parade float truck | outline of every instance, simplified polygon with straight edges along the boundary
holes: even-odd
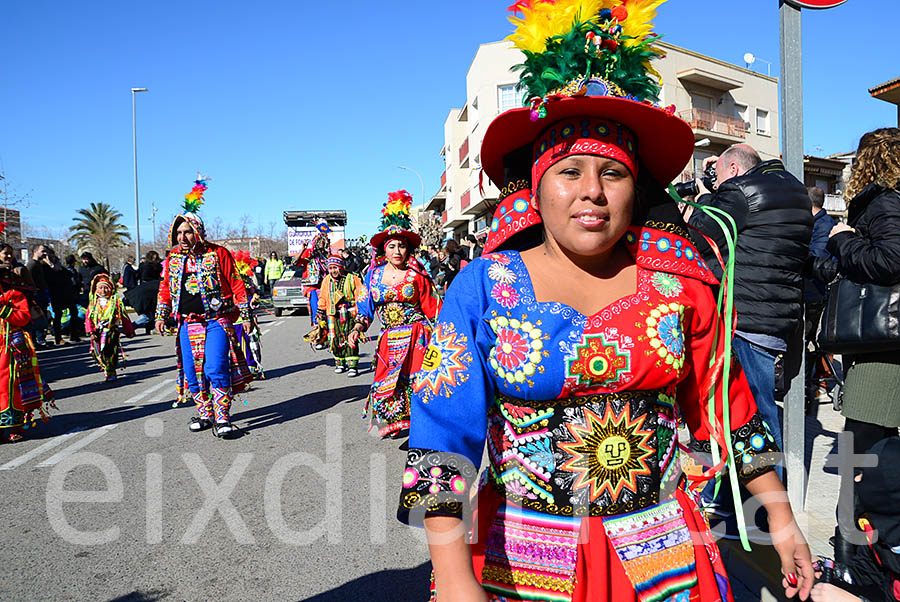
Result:
[[[276,316],[281,316],[283,312],[298,309],[308,309],[308,300],[304,291],[303,270],[293,265],[294,261],[311,242],[314,236],[322,230],[324,224],[328,230],[332,249],[340,249],[345,247],[345,231],[347,219],[346,210],[311,210],[309,211],[284,211],[284,221],[288,229],[288,253],[290,257],[285,259],[285,269],[283,275],[273,286],[272,299]]]

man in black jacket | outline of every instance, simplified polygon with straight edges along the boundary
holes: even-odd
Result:
[[[698,203],[725,210],[733,219],[738,233],[735,253],[734,294],[737,323],[733,345],[735,353],[741,363],[760,412],[777,444],[782,448],[782,426],[775,400],[776,363],[787,356],[788,341],[800,342],[804,287],[802,272],[808,255],[813,223],[810,200],[805,186],[786,170],[780,160],[762,161],[754,149],[745,143],[728,148],[720,157],[708,159],[716,161],[715,193],[700,195]],[[718,224],[704,211],[695,210],[689,223],[715,242],[724,260],[728,261],[729,251],[724,234]],[[723,272],[718,260],[706,241],[696,240],[704,259],[720,280]]]

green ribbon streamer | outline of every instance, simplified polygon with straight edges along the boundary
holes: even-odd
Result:
[[[705,212],[723,231],[728,249],[728,258],[724,265],[725,283],[720,288],[717,301],[717,313],[724,316],[724,360],[722,376],[723,380],[723,409],[722,426],[727,449],[726,461],[741,544],[745,551],[751,551],[743,513],[733,447],[731,438],[729,386],[732,357],[734,294],[733,286],[736,242],[738,233],[734,219],[722,209],[703,205],[682,199],[675,190],[674,186],[670,184],[667,189],[671,197],[678,203],[684,203]],[[715,425],[715,388],[709,392],[708,414],[710,423]],[[719,446],[711,435],[710,440],[713,466],[720,462]],[[714,366],[718,341],[718,328],[708,366]],[[714,498],[718,495],[722,475],[716,474],[714,492]]]

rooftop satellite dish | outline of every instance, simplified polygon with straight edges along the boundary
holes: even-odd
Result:
[[[751,65],[755,62],[755,58],[757,58],[751,53],[749,52],[744,54],[743,58],[745,62],[749,65]]]

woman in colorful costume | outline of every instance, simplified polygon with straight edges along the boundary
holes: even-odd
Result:
[[[677,424],[681,417],[698,439],[714,441],[716,449],[735,449],[727,463],[752,494],[763,495],[788,595],[808,596],[813,577],[809,551],[791,513],[784,490],[771,465],[778,450],[759,415],[740,366],[725,359],[726,330],[709,286],[716,280],[693,247],[674,201],[662,189],[691,159],[694,137],[688,124],[649,103],[659,91],[644,65],[655,53],[648,21],[658,1],[537,1],[521,7],[525,15],[513,40],[528,51],[521,81],[534,99],[529,107],[504,112],[487,128],[481,152],[485,173],[506,195],[496,213],[485,252],[457,276],[447,293],[415,385],[409,448],[398,516],[403,522],[424,523],[429,537],[437,600],[642,602],[733,600],[720,554],[679,468]],[[489,461],[476,497],[471,543],[462,522],[486,443]]]
[[[49,408],[55,408],[53,393],[49,386],[42,381],[37,356],[30,334],[23,329],[30,324],[32,312],[29,296],[35,292],[34,286],[17,273],[14,263],[15,250],[4,242],[0,247],[0,337],[5,342],[0,351],[0,379],[7,384],[0,392],[0,428],[4,433],[0,441],[18,442],[24,438],[23,430],[33,428],[36,424],[33,414],[36,410],[45,423],[49,419]]]
[[[85,316],[85,330],[90,339],[90,351],[93,358],[104,372],[107,382],[116,381],[116,372],[120,357],[124,368],[125,356],[120,340],[120,329],[129,339],[135,336],[134,326],[129,318],[123,302],[118,295],[116,286],[108,274],[97,274],[90,283],[88,307]]]
[[[367,294],[365,286],[360,277],[344,270],[344,258],[339,254],[332,254],[326,261],[328,273],[322,283],[317,314],[317,330],[326,332],[335,361],[335,373],[348,372],[348,376],[355,378],[358,374],[359,350],[358,338],[352,344],[349,337],[356,323],[357,304],[365,300]],[[314,339],[319,340],[320,335],[316,335]]]
[[[415,257],[414,252],[421,242],[420,236],[410,230],[409,208],[413,199],[406,190],[389,193],[389,202],[384,205],[381,231],[370,240],[376,255],[366,276],[366,297],[358,306],[358,313],[350,341],[354,345],[358,344],[359,337],[368,329],[377,314],[382,325],[382,331],[377,350],[374,381],[367,402],[366,410],[379,426],[381,437],[400,437],[409,427],[411,376],[419,370],[431,332],[431,326],[440,308],[441,303],[431,278]]]
[[[199,178],[186,198],[183,213],[175,217],[170,232],[172,247],[164,261],[156,314],[156,329],[163,335],[167,320],[174,319],[177,330],[176,348],[180,375],[190,391],[199,412],[188,426],[193,433],[212,427],[216,437],[228,438],[236,436],[237,430],[230,420],[230,408],[234,394],[240,392],[252,379],[235,332],[234,323],[239,318],[252,325],[245,286],[237,271],[234,259],[228,249],[206,241],[204,224],[196,212],[203,200],[203,194],[207,188],[205,179]]]

